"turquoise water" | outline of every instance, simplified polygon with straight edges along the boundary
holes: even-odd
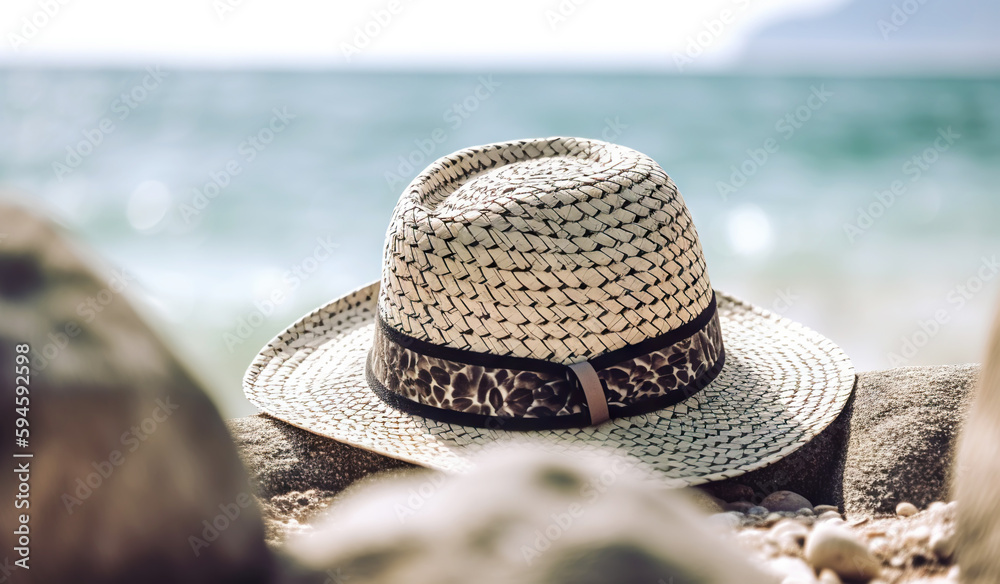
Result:
[[[814,328],[842,345],[860,370],[898,365],[978,361],[1000,289],[991,258],[1000,251],[998,177],[1000,154],[1000,82],[995,80],[692,77],[536,74],[379,74],[156,71],[2,70],[0,78],[0,188],[44,201],[61,220],[111,261],[137,275],[133,295],[184,355],[208,378],[227,416],[253,411],[239,390],[242,372],[262,344],[311,307],[378,277],[382,239],[394,202],[405,184],[433,159],[469,145],[525,137],[572,135],[609,139],[649,154],[671,175],[683,193],[699,230],[714,285]]]

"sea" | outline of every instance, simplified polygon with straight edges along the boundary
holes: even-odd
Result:
[[[801,323],[838,343],[860,370],[982,361],[1000,290],[1000,79],[705,75],[472,72],[216,71],[178,70],[152,65],[125,69],[0,68],[0,193],[35,202],[106,263],[134,276],[125,294],[204,381],[227,418],[256,411],[243,396],[240,381],[251,359],[267,341],[309,310],[379,277],[383,239],[394,204],[410,180],[435,159],[468,146],[513,139],[563,135],[602,139],[637,149],[655,159],[676,182],[696,222],[713,287]]]

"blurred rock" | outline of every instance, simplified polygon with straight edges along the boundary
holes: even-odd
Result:
[[[328,573],[336,581],[355,583],[407,582],[411,584],[474,581],[484,583],[656,583],[692,584],[773,582],[709,527],[704,516],[677,494],[658,486],[625,459],[586,452],[573,456],[547,454],[529,447],[508,447],[484,452],[476,470],[465,476],[395,479],[373,484],[346,500],[315,534],[289,543],[289,551],[308,567]]]
[[[954,489],[958,507],[957,554],[960,566],[959,580],[964,583],[1000,583],[1000,469],[1000,314],[995,321],[982,373],[975,396],[975,405],[961,437]]]
[[[29,344],[30,433],[28,446],[15,451],[34,455],[29,459],[12,459],[12,435],[0,442],[4,460],[23,460],[30,465],[30,508],[14,510],[14,493],[23,488],[8,469],[1,484],[0,525],[0,552],[12,568],[12,581],[20,583],[81,582],[212,582],[266,582],[272,579],[275,564],[264,542],[262,525],[247,478],[226,428],[201,386],[139,318],[125,298],[137,284],[132,274],[119,270],[91,270],[59,231],[21,209],[0,203],[0,397],[0,428],[14,429],[15,367],[19,346]],[[15,567],[13,532],[21,513],[30,514],[30,569]]]
[[[847,514],[894,513],[897,504],[906,500],[921,509],[935,501],[948,499],[950,472],[959,429],[970,407],[973,391],[980,369],[978,365],[915,367],[863,374],[855,392],[848,445],[844,459],[843,482],[844,507]]]

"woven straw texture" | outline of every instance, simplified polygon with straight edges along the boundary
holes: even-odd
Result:
[[[399,412],[385,404],[367,386],[363,369],[374,334],[378,282],[340,298],[302,318],[268,344],[251,365],[243,382],[247,397],[264,412],[306,430],[388,456],[448,472],[464,472],[470,468],[469,457],[485,444],[501,439],[541,438],[558,451],[571,447],[608,447],[621,449],[645,461],[672,486],[683,486],[734,477],[783,458],[811,439],[836,418],[853,389],[854,369],[849,360],[834,343],[798,324],[716,292],[728,360],[719,376],[707,387],[684,402],[650,414],[613,420],[597,427],[536,432],[509,432],[453,425]]]
[[[712,293],[698,237],[685,204],[672,181],[654,161],[634,150],[602,142],[567,137],[502,143],[467,149],[436,161],[409,185],[395,208],[386,238],[381,282],[364,287],[309,314],[270,342],[252,363],[243,382],[247,397],[264,411],[293,425],[389,456],[446,471],[463,471],[479,446],[501,439],[543,438],[556,450],[580,446],[620,448],[648,462],[668,483],[679,486],[732,477],[781,459],[820,432],[839,414],[852,389],[855,375],[849,360],[835,344],[795,323],[716,292],[726,363],[716,379],[698,393],[676,405],[648,414],[619,419],[594,427],[533,432],[513,432],[448,424],[397,411],[382,401],[367,385],[364,366],[374,339],[376,313],[397,332],[437,345],[495,355],[542,359],[568,365],[668,333],[692,321],[711,304]]]
[[[464,150],[435,162],[409,185],[395,209],[388,232],[379,307],[386,322],[404,334],[439,345],[485,353],[542,359],[569,365],[668,332],[694,319],[710,304],[711,292],[700,244],[685,204],[672,181],[654,160],[634,150],[602,142],[569,138],[555,138],[502,143]]]

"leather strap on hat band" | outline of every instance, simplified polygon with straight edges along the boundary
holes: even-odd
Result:
[[[373,345],[368,357],[366,375],[369,385],[387,403],[397,409],[447,423],[510,430],[539,430],[591,426],[609,419],[644,414],[679,403],[707,386],[721,372],[725,357],[715,297],[698,317],[674,331],[569,366],[544,360],[479,353],[430,343],[405,335],[378,318]]]
[[[582,387],[587,402],[591,425],[599,425],[610,419],[607,401],[599,377],[591,364],[587,360],[569,366],[577,378]]]

